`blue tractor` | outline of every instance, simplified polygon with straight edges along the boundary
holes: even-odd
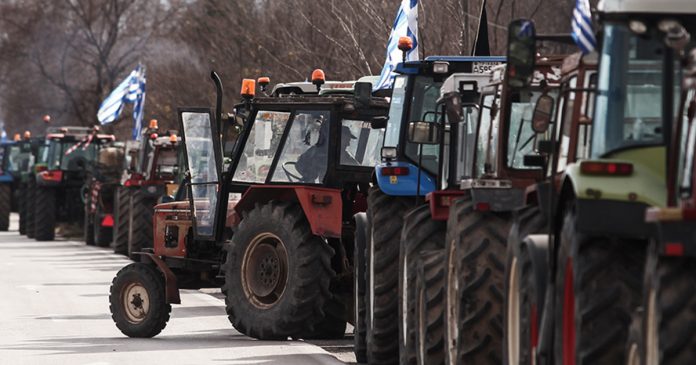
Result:
[[[401,232],[405,213],[419,204],[428,193],[435,191],[440,161],[440,146],[419,144],[408,141],[409,125],[414,121],[435,123],[440,118],[437,106],[441,88],[445,80],[454,73],[483,74],[505,61],[505,57],[430,56],[421,61],[402,62],[394,69],[397,74],[394,80],[389,113],[381,155],[382,162],[375,167],[373,186],[368,195],[368,209],[366,213],[356,215],[355,286],[356,293],[355,298],[356,322],[355,351],[358,361],[369,360],[370,364],[390,364],[399,360],[399,336],[398,279],[401,275],[398,262]],[[472,83],[462,81],[458,87],[461,94],[470,94]]]

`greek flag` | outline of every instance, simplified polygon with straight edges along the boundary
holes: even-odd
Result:
[[[573,11],[572,26],[572,36],[575,42],[584,54],[592,52],[596,47],[596,41],[592,25],[592,21],[589,0],[576,0],[576,5]]]
[[[402,51],[398,49],[398,41],[400,37],[409,36],[413,43],[413,48],[407,52],[406,61],[414,61],[419,59],[418,52],[418,27],[417,23],[418,9],[418,0],[403,0],[396,17],[387,45],[386,61],[380,75],[379,81],[373,86],[373,90],[383,89],[392,87],[393,80],[395,75],[393,72],[398,63],[402,62]]]
[[[114,122],[120,115],[123,109],[125,103],[134,103],[133,114],[135,124],[133,132],[134,139],[139,135],[145,98],[145,87],[146,83],[145,72],[145,67],[138,65],[110,94],[101,104],[97,116],[99,121],[102,125]]]

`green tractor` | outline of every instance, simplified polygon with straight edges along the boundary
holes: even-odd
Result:
[[[34,238],[39,241],[52,241],[55,237],[55,229],[58,223],[75,224],[81,225],[84,217],[83,190],[88,164],[96,160],[100,149],[116,139],[113,135],[99,133],[98,128],[76,127],[48,128],[46,139],[46,147],[36,167],[36,173],[35,186],[29,204],[34,207],[33,212],[33,230]]]
[[[689,43],[689,33],[694,34],[693,3],[681,0],[650,3],[642,1],[603,1],[598,10],[602,26],[596,94],[590,101],[593,117],[589,158],[568,164],[559,178],[553,180],[544,200],[549,220],[548,235],[525,237],[530,256],[546,260],[533,268],[532,276],[542,278],[527,282],[528,292],[544,293],[543,306],[537,326],[529,328],[538,340],[525,350],[530,357],[518,358],[517,363],[566,364],[626,363],[625,351],[633,310],[641,304],[641,285],[648,241],[655,236],[655,226],[645,222],[645,211],[648,206],[664,207],[667,202],[667,159],[673,127],[675,95],[680,89],[673,76],[681,71],[680,56]],[[525,52],[535,52],[533,41]]]

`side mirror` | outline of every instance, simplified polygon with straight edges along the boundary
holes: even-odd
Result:
[[[512,88],[523,88],[529,86],[534,70],[536,58],[536,35],[534,23],[532,21],[524,19],[519,19],[511,22],[508,28],[508,40],[506,78],[508,86]]]
[[[462,103],[461,95],[457,92],[448,92],[443,96],[446,109],[446,113],[449,123],[456,123],[460,121],[463,116]]]
[[[544,94],[539,97],[535,106],[532,119],[532,129],[537,133],[543,133],[547,131],[549,126],[554,106],[554,100],[551,96]]]
[[[408,140],[413,143],[420,144],[439,144],[440,140],[440,125],[436,123],[421,121],[415,121],[409,123],[408,130]]]

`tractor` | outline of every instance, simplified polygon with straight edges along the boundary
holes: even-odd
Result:
[[[30,210],[33,205],[33,230],[34,238],[39,241],[52,241],[55,237],[55,229],[57,224],[62,223],[71,224],[75,223],[80,224],[84,213],[83,193],[82,189],[86,178],[88,164],[97,160],[99,150],[115,141],[115,136],[108,134],[102,134],[97,127],[52,127],[47,130],[44,154],[39,160],[44,163],[36,165],[36,177],[32,195],[28,201]]]
[[[400,235],[405,213],[422,202],[422,197],[436,188],[435,181],[439,164],[439,147],[435,145],[420,145],[407,140],[408,124],[413,121],[435,122],[437,118],[436,107],[443,81],[452,74],[459,73],[469,74],[472,81],[503,61],[505,57],[430,56],[421,61],[404,62],[397,65],[391,98],[389,116],[386,127],[380,160],[374,170],[373,186],[369,194],[368,213],[355,216],[361,237],[367,237],[366,242],[358,241],[357,271],[355,287],[360,289],[355,296],[356,320],[355,352],[358,361],[380,364],[394,362],[413,350],[408,346],[400,346],[403,331],[399,331],[400,326],[399,313],[400,301],[394,300],[403,277],[399,273]],[[410,48],[407,37],[406,42],[399,46],[406,51]]]
[[[110,299],[112,316],[121,332],[132,337],[153,337],[165,327],[173,303],[180,303],[179,288],[222,287],[229,319],[237,330],[252,337],[269,340],[293,338],[339,338],[345,335],[346,322],[350,321],[353,287],[354,214],[365,210],[368,190],[374,164],[379,158],[383,130],[373,127],[383,125],[389,105],[384,98],[372,96],[370,83],[356,83],[354,95],[301,95],[278,97],[255,97],[255,80],[244,80],[242,90],[243,102],[236,106],[232,118],[222,118],[222,85],[214,73],[218,95],[215,114],[208,108],[182,108],[179,113],[187,170],[184,192],[188,200],[159,204],[155,209],[154,248],[140,253],[140,261],[122,268],[112,283]],[[222,150],[239,119],[244,123],[228,161]],[[317,89],[323,84],[323,72],[314,72],[312,80]]]
[[[650,243],[647,255],[643,285],[642,306],[634,312],[633,323],[629,331],[629,344],[627,348],[626,363],[630,365],[657,364],[681,364],[691,362],[694,358],[695,343],[693,334],[696,327],[696,320],[691,309],[696,302],[693,281],[696,276],[694,269],[696,254],[696,230],[693,222],[696,217],[696,205],[694,185],[695,167],[693,161],[696,145],[696,51],[692,46],[690,51],[683,53],[689,54],[681,86],[681,96],[670,143],[668,170],[668,202],[666,207],[649,207],[645,214],[646,221],[656,227],[656,235]]]
[[[546,264],[546,257],[532,254],[538,252],[530,247],[544,242],[537,239],[541,235],[546,234],[553,215],[548,209],[551,201],[557,201],[561,191],[558,183],[567,165],[589,157],[591,120],[585,116],[590,113],[591,101],[590,95],[596,86],[597,58],[596,53],[585,55],[579,52],[565,57],[561,69],[561,82],[558,100],[555,107],[549,98],[546,102],[538,101],[532,119],[537,126],[551,125],[551,136],[556,136],[555,143],[544,141],[538,145],[539,154],[535,156],[525,156],[525,164],[544,168],[545,178],[528,187],[525,191],[524,206],[515,212],[507,243],[507,257],[505,261],[503,327],[503,364],[533,364],[532,356],[538,343],[538,332],[540,316],[544,309],[544,291],[537,291],[540,286],[534,283],[545,280],[544,276],[532,274],[544,272],[537,267]]]
[[[128,256],[132,259],[140,258],[135,253],[147,248],[152,248],[153,240],[152,222],[155,205],[164,197],[171,196],[175,194],[180,173],[179,143],[180,139],[175,131],[167,131],[163,133],[159,130],[157,120],[153,119],[141,134],[140,141],[127,143],[126,152],[128,161],[121,184],[117,191],[114,228],[114,252]]]
[[[19,134],[16,134],[13,140],[0,143],[0,231],[7,231],[9,228],[10,211],[19,211],[22,203],[22,197],[20,188],[21,182],[21,172],[29,165],[31,157],[31,147],[28,140],[29,135],[25,134],[26,140],[22,140]]]
[[[84,240],[87,245],[96,245],[102,247],[108,246],[112,241],[114,222],[115,197],[117,189],[120,184],[121,170],[123,164],[125,147],[122,143],[117,142],[99,149],[97,159],[87,164],[87,174],[83,190],[84,210]]]
[[[554,364],[626,363],[626,349],[634,310],[642,304],[641,280],[644,274],[648,242],[656,236],[656,225],[645,220],[646,208],[652,207],[664,208],[669,200],[667,182],[676,169],[669,169],[676,100],[680,87],[675,77],[682,69],[681,55],[694,44],[688,40],[694,32],[694,9],[692,2],[679,0],[650,3],[636,0],[608,1],[600,2],[597,15],[601,26],[596,91],[590,101],[592,114],[580,116],[578,122],[592,123],[589,157],[566,165],[561,175],[553,180],[544,202],[549,219],[548,234],[524,237],[529,256],[546,260],[530,267],[532,277],[540,279],[526,282],[529,293],[544,293],[543,311],[536,313],[538,326],[525,331],[533,333],[537,340],[520,351],[519,363]],[[534,52],[534,42],[523,42],[519,45],[525,52]],[[680,335],[679,339],[686,339],[689,335]]]

